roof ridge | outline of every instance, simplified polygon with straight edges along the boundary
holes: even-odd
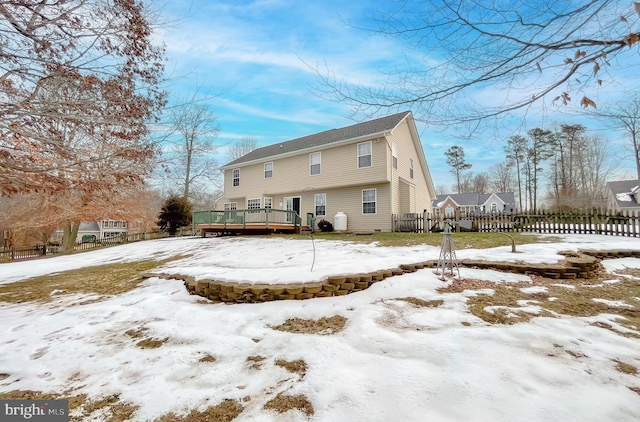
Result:
[[[339,128],[335,128],[277,143],[258,148],[239,158],[224,165],[224,167],[267,158],[279,155],[321,146],[332,143],[361,137],[394,129],[412,111],[405,111]]]

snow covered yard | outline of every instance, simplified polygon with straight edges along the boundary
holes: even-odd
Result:
[[[200,297],[188,295],[181,281],[128,277],[129,288],[112,293],[51,290],[46,300],[24,300],[43,293],[34,282],[23,287],[21,300],[0,301],[0,398],[70,397],[75,420],[177,421],[182,420],[287,421],[635,421],[640,419],[640,271],[640,259],[625,258],[602,261],[609,275],[590,284],[582,280],[549,280],[487,270],[461,269],[462,280],[444,283],[429,269],[386,279],[363,291],[346,296],[253,304],[212,304]],[[36,276],[39,283],[71,276],[63,271],[147,260],[166,260],[150,271],[260,283],[313,282],[329,275],[370,271],[438,258],[439,248],[430,246],[390,247],[346,242],[256,238],[189,239],[180,238],[136,243],[75,255],[0,265],[0,298],[12,296],[11,287]],[[510,247],[458,250],[458,258],[553,263],[563,260],[558,251],[585,249],[640,249],[638,239],[583,235],[562,235],[563,242],[520,245],[518,254],[509,253]]]

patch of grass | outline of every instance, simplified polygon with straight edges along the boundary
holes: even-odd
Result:
[[[125,332],[128,336],[134,339],[141,338],[145,335],[146,335],[146,331],[148,331],[148,327],[141,327],[137,329],[131,329]]]
[[[314,409],[310,401],[303,395],[298,395],[292,396],[281,393],[269,401],[264,405],[264,409],[269,410],[274,410],[279,413],[284,413],[290,410],[296,409],[301,411],[307,416],[312,416],[314,413]]]
[[[395,300],[399,300],[407,302],[417,307],[428,307],[432,308],[441,306],[444,302],[443,300],[436,300],[426,301],[418,298],[412,297],[407,297],[405,298],[398,298]]]
[[[638,369],[634,366],[621,361],[616,360],[616,370],[619,372],[631,375],[637,375],[638,373]]]
[[[209,363],[211,363],[216,362],[216,358],[208,353],[198,360],[198,362]]]
[[[227,399],[215,406],[211,406],[201,412],[193,410],[188,414],[184,416],[178,416],[173,413],[166,414],[155,421],[156,422],[229,422],[233,420],[243,412],[244,408],[238,401]]]
[[[88,400],[86,394],[70,396],[63,394],[54,394],[28,390],[15,390],[5,393],[0,393],[0,400],[69,400],[69,412],[80,408],[81,416],[71,416],[69,420],[72,422],[80,422],[91,418],[92,413],[108,408],[108,414],[100,415],[101,419],[107,422],[122,422],[130,420],[137,407],[130,404],[120,402],[119,395],[113,395],[94,401]]]
[[[302,379],[306,375],[307,365],[305,361],[300,359],[293,361],[288,361],[281,359],[275,361],[275,365],[282,367],[288,371],[293,373],[297,373]]]
[[[252,363],[249,368],[256,369],[261,369],[263,361],[267,358],[263,356],[250,356],[245,360],[248,362],[252,362]]]
[[[371,243],[376,242],[381,246],[413,246],[420,245],[441,246],[442,242],[442,234],[438,233],[409,233],[387,232],[375,232],[370,235],[358,235],[347,233],[327,232],[329,233],[314,233],[314,238],[319,239],[354,242],[359,243]],[[466,232],[464,233],[454,233],[453,240],[458,249],[471,248],[491,248],[501,246],[511,246],[510,239],[499,233],[494,233]],[[519,233],[508,233],[513,238],[517,245],[544,242],[560,242],[562,238],[550,237],[544,237],[533,235],[526,235]],[[299,239],[303,239],[302,235],[276,235],[284,238]]]
[[[299,318],[289,319],[282,324],[277,326],[272,326],[271,328],[276,330],[294,333],[329,335],[343,330],[346,323],[346,318],[338,315],[330,317],[324,317],[317,320],[308,320]]]
[[[438,289],[438,293],[459,293],[465,290],[492,289],[492,294],[481,293],[468,298],[467,304],[471,313],[492,324],[510,324],[527,321],[536,315],[553,316],[557,314],[581,317],[589,317],[605,313],[618,315],[621,317],[617,322],[636,333],[620,332],[608,324],[598,324],[598,326],[612,330],[618,334],[633,337],[640,337],[640,309],[631,298],[640,297],[640,284],[634,280],[622,279],[615,283],[602,283],[611,278],[607,274],[595,279],[556,280],[531,275],[532,283],[498,284],[487,281],[466,279],[456,280],[449,286]],[[536,300],[542,314],[533,314],[521,311],[518,302]],[[524,293],[520,287],[544,286],[548,291],[537,293]],[[566,288],[555,284],[573,285],[575,288]],[[593,299],[604,299],[612,303],[605,303]],[[615,303],[627,304],[629,306],[616,306]],[[554,297],[553,302],[547,299]]]
[[[118,395],[112,395],[96,401],[94,401],[89,403],[84,406],[84,411],[89,414],[95,411],[114,404],[120,401]]]
[[[168,341],[168,338],[162,339],[157,339],[149,337],[148,337],[136,343],[136,346],[143,349],[152,349],[161,347],[162,345]]]
[[[117,263],[83,268],[47,275],[32,278],[0,286],[0,301],[17,303],[30,302],[50,302],[54,296],[77,294],[93,294],[103,296],[118,295],[134,289],[143,281],[142,273],[171,261],[182,258],[180,256],[160,261],[148,260]]]

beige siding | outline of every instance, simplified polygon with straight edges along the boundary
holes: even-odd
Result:
[[[344,212],[347,216],[347,231],[372,231],[376,230],[385,231],[391,231],[390,204],[390,191],[388,183],[379,184],[319,191],[316,193],[326,193],[326,215],[325,219],[335,225],[335,214],[338,212]],[[376,214],[363,214],[362,209],[362,190],[376,188]],[[306,217],[306,212],[314,212],[314,196],[311,194],[309,200],[302,203],[303,213]]]
[[[238,167],[240,171],[240,186],[232,186],[232,175],[233,169],[226,170],[224,188],[226,198],[244,198],[253,197],[258,193],[263,196],[271,196],[288,193],[302,193],[306,191],[363,184],[384,182],[388,181],[386,167],[387,157],[386,153],[387,145],[384,139],[372,140],[372,167],[364,168],[357,168],[357,143],[321,150],[321,171],[319,175],[310,175],[309,155],[311,151],[305,152],[299,155],[273,160],[273,177],[264,179],[264,162]]]
[[[433,198],[429,192],[430,175],[425,173],[421,164],[420,157],[413,140],[413,138],[406,119],[394,130],[394,133],[388,136],[390,143],[396,145],[398,156],[398,169],[393,171],[392,184],[392,189],[395,193],[393,203],[393,213],[410,212],[421,212],[425,209],[430,210]],[[401,211],[400,192],[400,177],[413,186],[415,191],[415,199],[412,205],[412,209],[408,211]],[[414,171],[413,178],[410,177],[410,158],[414,163],[413,167]]]
[[[430,177],[424,170],[426,164],[421,148],[417,152],[409,122],[405,120],[386,138],[371,139],[372,167],[358,168],[357,142],[322,149],[310,150],[284,158],[274,158],[238,167],[240,171],[240,186],[232,186],[233,168],[225,170],[224,197],[220,202],[220,209],[227,202],[236,202],[238,209],[245,209],[248,199],[269,197],[273,199],[273,208],[284,209],[284,198],[299,196],[301,200],[301,216],[305,224],[307,213],[315,213],[315,193],[326,193],[326,219],[333,224],[335,215],[339,210],[347,214],[349,231],[372,230],[391,231],[391,213],[419,213],[431,206],[433,188]],[[362,213],[362,188],[377,188],[376,214],[370,215]],[[310,153],[321,151],[321,166],[319,175],[310,175]],[[392,168],[392,142],[397,146],[398,170]],[[272,177],[264,179],[264,162],[273,162]],[[413,179],[410,174],[410,157],[414,163]]]

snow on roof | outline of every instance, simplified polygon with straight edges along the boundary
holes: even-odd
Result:
[[[628,193],[619,193],[617,194],[616,195],[616,199],[619,201],[628,202],[632,202],[633,200],[630,194]]]

